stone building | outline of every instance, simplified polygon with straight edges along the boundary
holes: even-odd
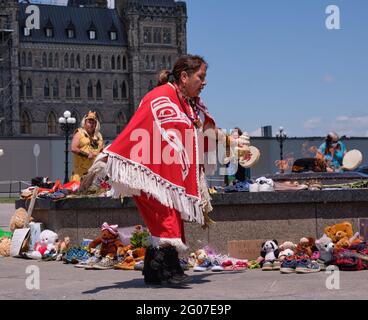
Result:
[[[27,20],[33,13],[28,11],[30,3],[19,3],[15,0],[0,0],[1,23],[0,66],[2,73],[0,85],[1,102],[0,109],[0,136],[55,136],[60,134],[58,120],[65,110],[70,110],[79,122],[87,110],[96,110],[102,124],[102,132],[105,137],[114,138],[127,123],[137,108],[142,97],[155,85],[157,72],[162,69],[171,69],[174,61],[182,54],[186,53],[186,25],[187,21],[186,4],[172,0],[116,0],[116,9],[107,9],[107,0],[69,0],[68,6],[44,5],[36,4],[40,14],[40,29],[28,29]]]

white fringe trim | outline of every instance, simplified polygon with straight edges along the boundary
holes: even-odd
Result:
[[[175,247],[178,252],[179,253],[183,253],[188,250],[188,247],[183,243],[181,239],[177,238],[173,238],[171,239],[165,238],[151,237],[151,243],[154,248],[158,248],[163,246],[168,245]]]
[[[142,191],[151,196],[165,206],[170,208],[174,208],[179,211],[183,220],[191,222],[196,222],[204,226],[204,221],[203,210],[201,206],[201,198],[187,195],[184,188],[177,186],[162,178],[143,165],[132,161],[107,150],[103,151],[108,155],[107,172],[114,190],[114,197],[127,196],[140,196]]]

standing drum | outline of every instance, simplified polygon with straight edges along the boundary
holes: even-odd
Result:
[[[363,157],[362,153],[358,150],[352,150],[348,152],[347,152],[344,157],[343,160],[342,169],[350,171],[357,169],[362,163],[363,161]]]

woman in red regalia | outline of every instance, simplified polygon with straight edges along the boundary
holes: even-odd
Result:
[[[144,97],[138,109],[128,125],[112,144],[104,152],[108,155],[107,170],[116,196],[133,196],[144,221],[152,236],[152,246],[147,250],[143,273],[146,284],[160,284],[165,283],[180,284],[188,280],[179,263],[178,253],[186,250],[183,221],[196,222],[205,227],[209,221],[208,214],[212,209],[204,173],[203,156],[208,150],[210,143],[201,143],[204,132],[213,130],[212,141],[215,141],[215,123],[198,96],[206,84],[207,62],[200,56],[185,55],[179,58],[172,71],[162,71],[159,76],[158,86]]]

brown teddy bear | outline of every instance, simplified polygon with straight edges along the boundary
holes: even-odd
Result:
[[[301,238],[299,243],[296,247],[295,252],[296,255],[308,255],[310,258],[313,254],[313,250],[315,246],[315,239],[311,237],[305,238],[307,237],[302,237],[304,238]]]
[[[28,215],[27,211],[23,208],[20,208],[16,210],[14,214],[11,218],[10,223],[10,231],[13,232],[17,229],[21,229],[26,227],[28,222],[29,222],[32,220],[28,221]]]
[[[353,234],[353,228],[351,223],[345,221],[345,222],[331,226],[325,228],[325,234],[332,240],[335,245],[336,249],[343,248],[349,248],[352,244],[359,243],[361,242],[359,233]]]
[[[2,237],[4,238],[0,238],[0,256],[7,257],[11,256],[10,255],[11,240],[8,238],[6,237]]]
[[[124,248],[124,244],[119,240],[118,227],[117,225],[108,225],[107,223],[103,223],[101,230],[101,235],[96,239],[90,243],[88,248],[91,253],[98,245],[101,245],[100,250],[100,255],[103,257],[107,257],[111,259],[115,259],[116,255],[120,255],[126,251]]]

